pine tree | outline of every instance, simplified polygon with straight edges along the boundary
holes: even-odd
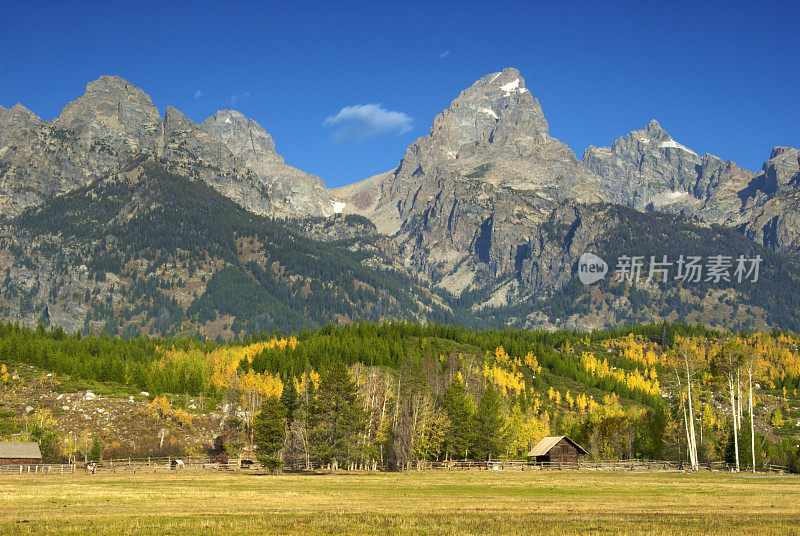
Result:
[[[299,407],[299,403],[298,394],[293,377],[287,378],[287,380],[281,396],[281,401],[286,409],[286,413],[287,425],[290,426],[294,420],[294,415]]]
[[[257,449],[256,454],[260,463],[274,474],[282,465],[281,452],[284,445],[286,434],[286,409],[278,396],[272,396],[265,400],[259,412],[255,417],[253,421],[254,443]]]
[[[443,406],[450,421],[450,427],[445,436],[445,448],[448,455],[452,458],[466,457],[474,440],[474,414],[475,410],[473,401],[466,392],[463,383],[457,375],[444,393]]]
[[[661,329],[661,344],[662,348],[667,349],[672,349],[675,344],[675,335],[674,330],[671,324],[664,322]]]
[[[504,436],[503,431],[505,424],[502,412],[502,400],[497,390],[492,384],[488,384],[480,401],[475,416],[475,442],[472,450],[477,459],[486,459],[499,456],[504,450]]]
[[[367,423],[367,416],[361,402],[357,387],[343,362],[336,360],[330,367],[321,381],[309,405],[308,416],[310,442],[315,456],[325,463],[330,463],[332,473],[340,462],[353,461],[357,456],[359,438]]]
[[[92,443],[89,452],[89,461],[100,461],[102,457],[103,449],[99,437],[95,436],[92,441]]]

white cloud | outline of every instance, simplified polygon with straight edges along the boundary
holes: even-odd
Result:
[[[202,90],[198,89],[197,89],[194,94],[194,98],[196,99],[200,98],[203,94]]]
[[[333,135],[333,140],[338,143],[368,139],[382,134],[391,133],[402,134],[412,129],[412,118],[405,113],[387,110],[379,104],[366,104],[343,107],[336,115],[328,116],[322,126],[334,128]]]
[[[450,54],[450,50],[445,50],[445,51],[439,54],[439,58],[445,58]]]
[[[231,105],[236,105],[238,101],[242,100],[243,99],[247,99],[251,96],[250,92],[246,92],[244,93],[239,95],[235,95],[231,96],[230,101]]]

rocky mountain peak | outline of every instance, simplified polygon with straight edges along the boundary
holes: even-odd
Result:
[[[43,122],[38,116],[21,104],[17,103],[10,109],[0,106],[0,151],[2,151],[6,141],[16,137],[33,126],[42,124]]]
[[[786,152],[795,150],[791,148],[783,146],[775,146],[772,150],[769,159],[771,160],[777,157]]]
[[[244,169],[258,180],[254,184],[258,191],[267,191],[271,208],[269,213],[283,217],[291,217],[315,215],[327,216],[333,214],[334,208],[330,195],[319,177],[306,173],[285,164],[283,157],[276,152],[273,139],[261,125],[236,110],[220,110],[202,123],[199,128],[207,135],[226,148],[234,157],[236,166]],[[243,206],[250,207],[249,202],[242,193],[235,197]]]
[[[67,129],[80,135],[87,135],[93,139],[98,139],[119,152],[124,144],[126,150],[156,152],[160,146],[163,133],[160,114],[148,95],[144,91],[118,76],[101,76],[100,78],[87,84],[85,94],[66,105],[57,120],[58,127]]]
[[[642,129],[633,131],[626,136],[615,140],[611,150],[615,148],[619,149],[623,146],[635,148],[640,152],[659,152],[670,149],[677,149],[682,150],[695,156],[699,159],[699,156],[690,149],[676,142],[661,126],[654,118],[647,126]]]
[[[525,81],[517,69],[507,68],[502,71],[486,75],[467,88],[451,103],[450,107],[435,118],[429,136],[423,139],[431,148],[436,147],[446,157],[455,158],[465,145],[484,144],[504,145],[510,143],[514,144],[525,143],[525,140],[544,139],[548,137],[548,125],[538,102],[525,86]]]
[[[7,116],[14,116],[21,117],[38,122],[42,121],[40,117],[19,102],[10,109],[0,106],[0,117]]]
[[[395,173],[396,181],[387,187],[392,196],[412,188],[411,183],[442,176],[459,176],[531,190],[542,188],[560,190],[565,188],[570,189],[585,178],[579,168],[576,176],[577,158],[567,146],[549,136],[548,125],[538,101],[525,86],[525,81],[517,69],[507,68],[501,71],[485,75],[459,94],[444,111],[435,117],[429,134],[417,140],[410,146]]]
[[[196,127],[196,123],[187,118],[181,111],[171,106],[167,106],[166,111],[165,109],[164,123],[166,133],[168,134],[177,130],[188,130]]]
[[[87,84],[84,95],[69,103],[63,110],[59,118],[60,122],[66,126],[73,122],[85,120],[88,116],[100,120],[115,119],[122,123],[126,115],[129,120],[145,118],[151,120],[161,120],[158,111],[147,94],[141,89],[118,76],[103,76]]]
[[[666,135],[666,137],[670,137],[662,127],[661,127],[660,123],[654,118],[649,122],[647,126],[643,129],[646,134],[651,137],[660,137]]]
[[[220,110],[205,120],[201,125],[210,134],[227,145],[230,150],[248,167],[258,166],[259,162],[283,163],[283,159],[276,151],[273,139],[267,131],[255,121],[248,118],[240,112],[235,110]]]
[[[782,188],[788,185],[797,185],[800,181],[800,150],[788,147],[774,147],[771,152],[770,159],[764,164],[763,169],[767,182],[777,188]]]
[[[0,215],[13,215],[52,196],[75,189],[124,165],[132,156],[144,153],[169,161],[171,170],[201,180],[250,211],[286,217],[333,214],[334,208],[320,178],[288,166],[276,152],[272,138],[260,125],[236,111],[222,109],[200,126],[170,105],[162,116],[144,91],[119,76],[103,76],[87,84],[84,94],[66,105],[57,119],[45,123],[21,105],[10,109],[0,107],[0,171],[0,192]]]
[[[601,177],[602,189],[613,202],[639,210],[651,210],[679,213],[712,223],[728,225],[739,224],[741,201],[739,194],[748,184],[753,174],[740,168],[730,161],[726,162],[714,155],[706,154],[701,157],[691,149],[676,141],[653,119],[647,126],[615,140],[611,147],[589,147],[584,154],[582,162],[589,171]]]
[[[693,151],[677,142],[653,118],[648,125],[614,141],[611,147],[590,147],[585,151],[582,162],[591,173],[600,176],[603,191],[613,202],[641,210],[652,208],[662,209],[672,205],[684,206],[689,199],[689,193],[696,189],[698,170],[702,165],[702,158]]]

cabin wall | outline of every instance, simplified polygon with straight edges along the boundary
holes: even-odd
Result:
[[[41,464],[42,462],[41,458],[0,458],[0,465],[34,465]]]
[[[562,439],[549,451],[549,461],[556,463],[578,463],[582,455],[574,446],[564,439]]]

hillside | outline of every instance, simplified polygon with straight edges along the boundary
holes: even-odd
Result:
[[[725,331],[747,330],[756,331],[779,327],[797,332],[800,301],[800,282],[797,262],[794,257],[777,253],[749,240],[732,229],[719,226],[703,226],[688,222],[677,216],[653,212],[642,213],[621,206],[604,204],[584,205],[569,204],[538,230],[524,256],[518,254],[515,267],[497,281],[484,269],[482,284],[451,298],[452,309],[436,320],[464,325],[500,327],[505,324],[535,329],[540,326],[573,329],[593,329],[660,321],[697,323]],[[677,261],[681,257],[699,257],[704,268],[712,257],[722,255],[731,258],[730,280],[709,281],[705,272],[699,280],[678,281]],[[578,257],[585,252],[593,253],[607,262],[609,271],[605,278],[592,285],[584,285],[577,276]],[[640,281],[617,281],[619,260],[633,255],[642,256]],[[747,259],[761,258],[757,280],[734,277],[735,261],[740,255]],[[648,282],[651,258],[661,261],[665,256],[670,264],[665,282],[659,272]]]
[[[288,331],[357,319],[421,318],[433,305],[431,293],[394,268],[392,261],[368,243],[327,243],[305,238],[278,222],[249,212],[203,183],[168,171],[164,164],[141,156],[123,169],[28,210],[4,225],[0,268],[5,272],[1,299],[3,315],[31,324],[60,325],[69,331],[102,332],[114,335],[173,334],[185,331],[226,338],[245,332],[280,329]]]
[[[164,453],[163,446],[156,448],[151,435],[164,427],[171,433],[170,452],[203,453],[215,435],[228,436],[218,425],[222,418],[235,418],[246,444],[252,418],[267,398],[280,396],[295,417],[285,450],[286,460],[309,457],[308,445],[302,439],[309,429],[303,418],[323,380],[342,362],[347,364],[369,422],[367,435],[359,438],[359,456],[402,467],[418,460],[463,457],[454,445],[466,445],[468,458],[520,458],[545,434],[568,434],[586,446],[592,458],[686,459],[687,438],[684,429],[685,372],[675,376],[685,351],[692,354],[693,399],[701,460],[732,460],[730,395],[717,365],[730,339],[717,332],[685,326],[648,326],[583,335],[574,332],[476,331],[456,327],[394,323],[329,327],[287,338],[266,335],[222,346],[183,339],[100,339],[69,336],[60,330],[35,332],[9,325],[0,328],[0,362],[4,363],[2,410],[11,423],[3,433],[7,438],[26,429],[34,415],[52,420],[48,430],[57,435],[71,431],[99,438],[123,457],[126,449],[139,455]],[[760,447],[756,458],[790,466],[800,459],[795,447],[800,419],[800,357],[797,337],[774,333],[735,338],[758,357],[754,367],[755,424]],[[739,388],[734,391],[747,421],[747,367],[741,363]],[[742,465],[749,463],[749,432],[739,432]],[[131,425],[132,414],[146,418],[140,425]],[[486,425],[489,435],[472,435]]]

